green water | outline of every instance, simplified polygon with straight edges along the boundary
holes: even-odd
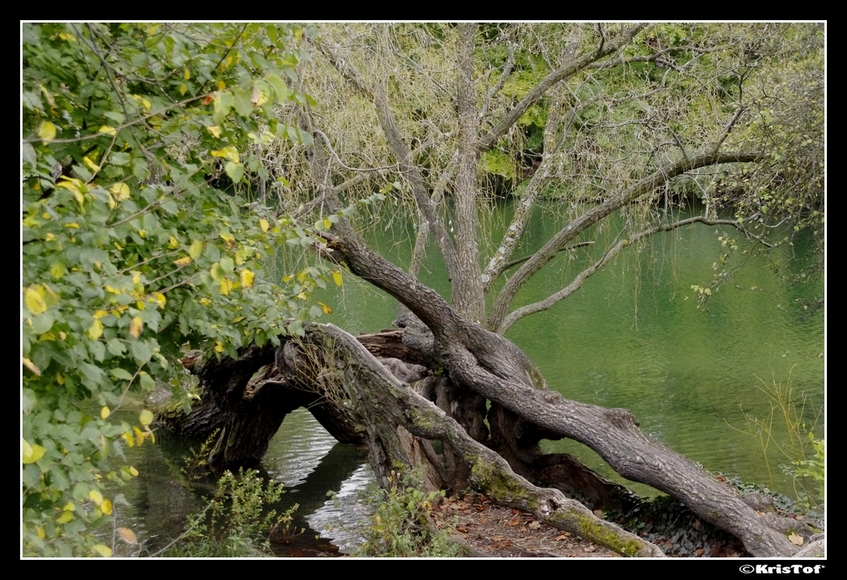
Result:
[[[710,469],[792,494],[792,484],[782,467],[788,463],[777,447],[788,444],[784,421],[776,415],[766,459],[760,439],[750,435],[746,415],[768,420],[772,404],[762,389],[791,386],[793,400],[800,406],[805,397],[804,422],[811,428],[824,403],[824,311],[808,316],[802,302],[821,293],[822,283],[800,285],[792,280],[803,264],[789,257],[804,254],[803,239],[767,254],[751,252],[744,238],[732,229],[699,225],[652,237],[647,243],[629,248],[603,270],[588,279],[582,289],[549,310],[520,320],[506,334],[539,365],[551,387],[571,399],[604,406],[629,408],[637,417],[643,430]],[[343,288],[319,299],[333,306],[334,314],[325,319],[356,333],[388,328],[396,313],[396,302],[373,287],[348,277]],[[557,257],[520,292],[512,308],[540,299],[564,285],[605,250],[599,245]],[[367,237],[384,254],[402,265],[409,262],[413,226],[396,216],[387,227],[370,229]],[[723,247],[719,237],[732,234],[739,246],[727,263],[741,267],[701,305],[691,285],[709,285]],[[524,243],[514,256],[523,256],[541,246],[563,223],[550,210],[537,210]],[[446,296],[449,291],[445,270],[433,243],[420,279]],[[613,474],[591,451],[574,442],[548,442],[547,450],[572,452],[608,476]],[[504,206],[486,220],[490,230],[501,231],[510,211]],[[824,424],[822,415],[813,430],[822,437]],[[601,240],[612,235],[600,232]]]

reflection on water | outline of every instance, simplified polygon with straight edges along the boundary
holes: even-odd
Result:
[[[337,443],[305,409],[299,409],[286,417],[282,427],[272,441],[263,463],[269,475],[282,483],[288,491],[285,496],[285,507],[296,503],[300,506],[294,515],[293,528],[306,530],[290,540],[290,544],[278,544],[276,548],[277,555],[313,555],[317,552],[339,551],[346,554],[360,542],[360,529],[367,519],[368,512],[364,500],[366,489],[373,480],[372,472],[366,464],[368,452],[363,448]]]
[[[279,431],[272,441],[262,466],[265,475],[282,483],[286,491],[278,503],[267,507],[281,513],[295,504],[299,506],[293,515],[291,532],[271,538],[274,551],[280,557],[327,556],[349,553],[361,540],[361,529],[368,517],[365,495],[373,477],[367,462],[367,451],[363,448],[337,443],[304,408],[288,415]],[[213,492],[214,483],[191,481],[184,467],[192,451],[178,442],[170,441],[163,434],[156,445],[146,445],[126,450],[126,462],[138,468],[139,476],[122,490],[131,506],[117,506],[118,525],[132,528],[144,543],[144,554],[154,554],[184,532],[190,517],[204,508],[203,495]],[[125,413],[138,415],[136,410],[124,409]]]

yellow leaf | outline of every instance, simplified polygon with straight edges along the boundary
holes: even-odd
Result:
[[[41,376],[41,372],[39,368],[29,359],[27,357],[23,357],[23,366],[24,366],[37,376]]]
[[[191,76],[191,74],[188,68],[184,68],[183,75],[183,79],[186,80],[190,80]]]
[[[262,218],[259,219],[259,223],[261,230],[266,234],[269,228],[269,222],[266,220]]]
[[[107,311],[103,310],[97,310],[93,315],[94,318],[97,319],[103,318],[109,314]]]
[[[110,515],[112,513],[113,509],[111,501],[105,498],[100,506],[101,511],[106,515]]]
[[[220,127],[216,126],[212,125],[214,126],[208,126],[206,127],[209,132],[210,133],[216,138],[220,138],[221,131]]]
[[[38,129],[38,136],[42,141],[46,142],[55,139],[56,134],[57,130],[56,126],[50,121],[45,121],[41,123]]]
[[[202,241],[194,241],[189,248],[189,255],[193,260],[200,256],[204,245]]]
[[[97,505],[101,505],[103,501],[103,497],[101,493],[96,489],[92,489],[88,495],[89,499]]]
[[[44,299],[45,293],[42,286],[38,285],[27,287],[25,294],[25,303],[28,310],[35,315],[41,314],[47,310],[47,305]]]
[[[139,419],[140,423],[144,426],[148,426],[153,422],[154,416],[151,411],[144,409],[140,414]]]
[[[220,80],[219,79],[216,83],[216,86],[217,90],[223,90],[226,88],[226,84],[224,81]]]
[[[98,165],[87,156],[84,156],[83,159],[84,164],[90,169],[95,172],[99,171],[100,170],[100,166]]]
[[[22,440],[23,454],[23,463],[28,464],[36,462],[43,456],[46,451],[45,447],[35,444],[31,445],[24,439]]]
[[[64,511],[61,516],[56,519],[56,522],[60,524],[65,524],[69,522],[74,519],[72,512],[68,511]]]
[[[103,133],[107,134],[112,135],[116,134],[116,129],[112,127],[104,125],[98,129],[98,133]]]
[[[250,288],[253,286],[254,278],[254,273],[248,269],[244,269],[241,273],[241,283],[244,288]]]
[[[229,146],[219,150],[213,150],[210,152],[212,156],[217,157],[224,158],[232,161],[235,163],[240,163],[240,160],[238,150],[233,146]]]
[[[143,432],[137,427],[133,427],[133,431],[135,435],[136,445],[140,447],[141,446],[142,446],[145,439],[145,437],[144,432]]]
[[[101,419],[106,419],[110,416],[111,412],[107,406],[103,406],[101,409],[100,415]]]
[[[163,308],[166,304],[166,299],[165,295],[159,292],[157,292],[151,295],[150,300],[156,303],[159,308]]]
[[[137,469],[130,465],[129,470],[132,476],[138,476],[139,472],[138,473]]]
[[[221,285],[220,292],[223,295],[228,295],[231,290],[232,290],[233,286],[233,281],[227,278],[221,280],[220,285]]]
[[[122,201],[129,198],[130,192],[129,187],[125,183],[121,182],[120,183],[116,183],[111,187],[111,191],[114,196],[116,201]]]
[[[87,335],[93,340],[97,340],[103,334],[104,327],[100,320],[95,318],[91,325],[87,331]]]
[[[66,32],[60,32],[58,35],[59,38],[67,42],[76,42],[76,39],[74,35],[70,33]]]
[[[130,334],[137,338],[141,335],[143,328],[143,322],[140,317],[134,317],[130,324]]]
[[[180,267],[182,267],[187,266],[191,261],[191,257],[189,256],[185,256],[187,257],[184,257],[174,261],[174,264]]]
[[[52,108],[56,108],[57,105],[53,96],[43,85],[39,85],[40,90],[47,100],[49,104]]]
[[[98,554],[104,557],[111,557],[112,553],[111,549],[105,545],[101,544],[98,544],[94,546],[93,545],[92,550]]]
[[[41,539],[44,539],[46,535],[42,527],[36,525],[35,528],[37,536]]]
[[[327,305],[321,302],[318,302],[322,309],[325,314],[332,314],[332,308]]]
[[[129,544],[133,545],[137,544],[137,537],[133,530],[125,527],[118,527],[116,530],[122,540]]]
[[[64,385],[65,381],[63,375],[59,372],[57,372],[56,375],[56,382],[60,385]]]
[[[184,95],[188,90],[187,84],[183,83],[179,86],[178,90],[180,94],[180,95]]]
[[[216,341],[214,349],[215,351],[220,353],[224,351],[224,348],[221,342],[220,341]]]
[[[333,271],[332,273],[332,277],[336,285],[340,287],[342,284],[342,275],[340,271]]]
[[[788,539],[789,541],[798,546],[802,546],[804,542],[804,541],[803,537],[794,532],[793,532],[789,534]]]
[[[75,505],[71,502],[69,502],[63,507],[63,511],[70,512],[72,512],[76,510],[76,509]]]
[[[51,273],[56,280],[61,279],[67,271],[65,265],[61,262],[57,261],[52,265],[50,269]]]
[[[170,236],[168,244],[168,248],[172,250],[177,248],[179,246],[179,242],[178,241],[174,236]]]
[[[133,447],[135,446],[135,442],[131,432],[126,432],[121,435],[121,436],[125,441],[129,447]]]

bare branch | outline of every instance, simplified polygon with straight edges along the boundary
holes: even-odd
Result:
[[[623,32],[609,42],[603,41],[596,51],[588,53],[577,59],[566,63],[561,67],[551,73],[541,81],[510,111],[503,118],[491,131],[480,140],[479,149],[485,151],[493,147],[499,138],[508,131],[527,110],[542,97],[552,86],[560,81],[570,77],[584,69],[590,64],[617,51],[630,42],[647,24],[640,23],[633,26]]]
[[[393,151],[401,172],[410,185],[412,194],[416,203],[427,221],[440,248],[451,277],[458,277],[459,266],[456,249],[431,201],[419,169],[394,120],[384,89],[380,85],[369,86],[352,66],[334,53],[332,49],[320,42],[317,47],[321,52],[347,81],[373,101],[379,120],[389,144]]]
[[[677,176],[697,168],[725,163],[754,162],[767,157],[761,153],[715,153],[699,155],[690,159],[683,159],[672,166],[655,172],[624,191],[612,196],[604,202],[595,206],[569,223],[552,238],[509,279],[495,300],[489,318],[489,328],[499,328],[505,318],[507,307],[523,284],[546,264],[563,248],[580,233],[613,212],[641,196],[652,192],[660,185]]]
[[[743,224],[734,220],[707,219],[704,215],[690,218],[645,229],[622,240],[607,250],[599,260],[578,274],[573,281],[564,288],[543,300],[523,306],[510,313],[496,330],[497,334],[503,334],[514,324],[525,317],[548,309],[569,296],[579,289],[590,276],[600,270],[625,248],[645,238],[657,233],[671,231],[678,228],[696,223],[701,223],[707,225],[728,225],[739,229],[749,236],[753,235],[744,228]]]

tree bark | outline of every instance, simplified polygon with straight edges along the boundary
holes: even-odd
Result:
[[[500,405],[526,421],[546,431],[581,442],[595,451],[619,473],[628,479],[648,484],[679,499],[700,517],[741,539],[750,553],[759,556],[783,556],[793,553],[796,549],[783,535],[772,528],[731,489],[694,463],[641,432],[634,417],[626,409],[608,409],[567,400],[559,394],[548,390],[542,376],[524,353],[508,340],[461,316],[432,290],[411,279],[407,274],[367,248],[326,233],[327,247],[332,250],[331,258],[347,263],[353,273],[372,282],[402,302],[433,332],[435,355],[455,385],[471,390]]]

